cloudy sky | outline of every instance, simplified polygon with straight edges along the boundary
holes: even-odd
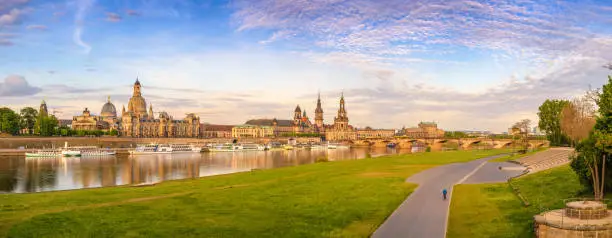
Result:
[[[109,94],[118,110],[128,102],[136,76],[142,82],[144,96],[156,111],[167,111],[179,119],[187,112],[197,112],[205,123],[238,124],[252,118],[290,118],[297,103],[313,117],[317,93],[321,91],[326,123],[331,123],[338,107],[339,95],[344,92],[351,124],[361,127],[393,128],[416,125],[420,121],[437,121],[442,128],[454,130],[471,129],[505,131],[511,123],[523,118],[537,119],[537,108],[545,98],[568,98],[580,94],[590,87],[601,87],[611,70],[602,67],[612,61],[612,1],[514,0],[233,0],[229,1],[155,0],[80,0],[58,1],[26,0],[0,0],[0,104],[16,109],[26,106],[37,106],[43,98],[60,118],[70,118],[87,107],[98,113]]]

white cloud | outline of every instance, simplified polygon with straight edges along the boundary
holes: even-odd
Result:
[[[0,97],[17,96],[28,96],[33,95],[41,91],[41,89],[37,87],[30,86],[24,77],[16,75],[10,75],[4,79],[4,83],[0,83]]]

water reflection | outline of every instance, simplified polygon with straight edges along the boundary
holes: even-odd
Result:
[[[330,161],[341,160],[347,160],[401,153],[410,153],[412,149],[366,148],[351,148],[353,149],[319,150],[297,150],[265,151],[188,154],[145,155],[129,157],[125,156],[98,158],[39,158],[5,157],[0,158],[0,192],[17,193],[36,192],[101,187],[156,182],[160,181],[193,178],[246,171],[254,169],[266,169],[314,163],[319,157],[327,157]]]

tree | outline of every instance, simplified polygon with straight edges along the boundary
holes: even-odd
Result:
[[[576,145],[579,141],[588,137],[596,122],[595,117],[595,110],[594,106],[586,95],[585,97],[576,98],[564,106],[561,115],[561,129],[564,134],[568,136],[571,141],[572,146]]]
[[[21,109],[20,113],[21,119],[21,127],[27,129],[27,134],[31,134],[34,132],[34,128],[37,118],[38,113],[37,110],[31,107],[26,107]]]
[[[566,100],[546,100],[539,108],[538,117],[539,115],[539,121],[538,125],[540,129],[546,133],[548,138],[552,145],[556,145],[556,146],[565,144],[567,140],[566,136],[562,133],[560,125],[560,117],[562,109],[570,102]]]
[[[579,141],[576,146],[577,155],[572,158],[572,166],[583,182],[590,180],[589,184],[592,189],[596,199],[602,199],[606,190],[612,189],[605,185],[606,177],[610,177],[610,172],[606,173],[606,167],[611,164],[606,162],[608,161],[612,152],[612,77],[608,77],[609,79],[608,84],[604,85],[602,91],[598,94],[599,98],[595,102],[597,103],[599,115],[597,117],[595,125],[593,130],[586,139]]]
[[[520,152],[524,153],[527,152],[528,146],[528,137],[530,129],[531,122],[532,121],[528,119],[524,119],[512,125],[513,131],[513,132],[516,131],[517,132],[515,136],[518,136],[518,141],[521,148]]]
[[[1,107],[3,108],[0,108],[0,133],[7,133],[13,135],[17,135],[21,129],[20,124],[20,119],[19,115],[9,108],[5,107]]]
[[[47,116],[39,114],[38,118],[35,124],[35,133],[40,135],[41,136],[52,136],[56,134],[56,130],[60,128],[58,128],[59,123],[57,119],[52,115],[47,115]]]

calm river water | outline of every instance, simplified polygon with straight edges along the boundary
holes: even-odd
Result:
[[[247,171],[254,169],[266,169],[315,163],[316,159],[326,155],[329,160],[351,160],[365,158],[368,153],[373,157],[382,155],[411,153],[411,149],[369,148],[350,148],[352,149],[320,150],[311,150],[228,152],[189,154],[160,155],[123,156],[100,158],[27,158],[23,156],[15,157],[0,157],[0,193],[23,193],[101,187],[154,182],[180,179],[201,177]]]

